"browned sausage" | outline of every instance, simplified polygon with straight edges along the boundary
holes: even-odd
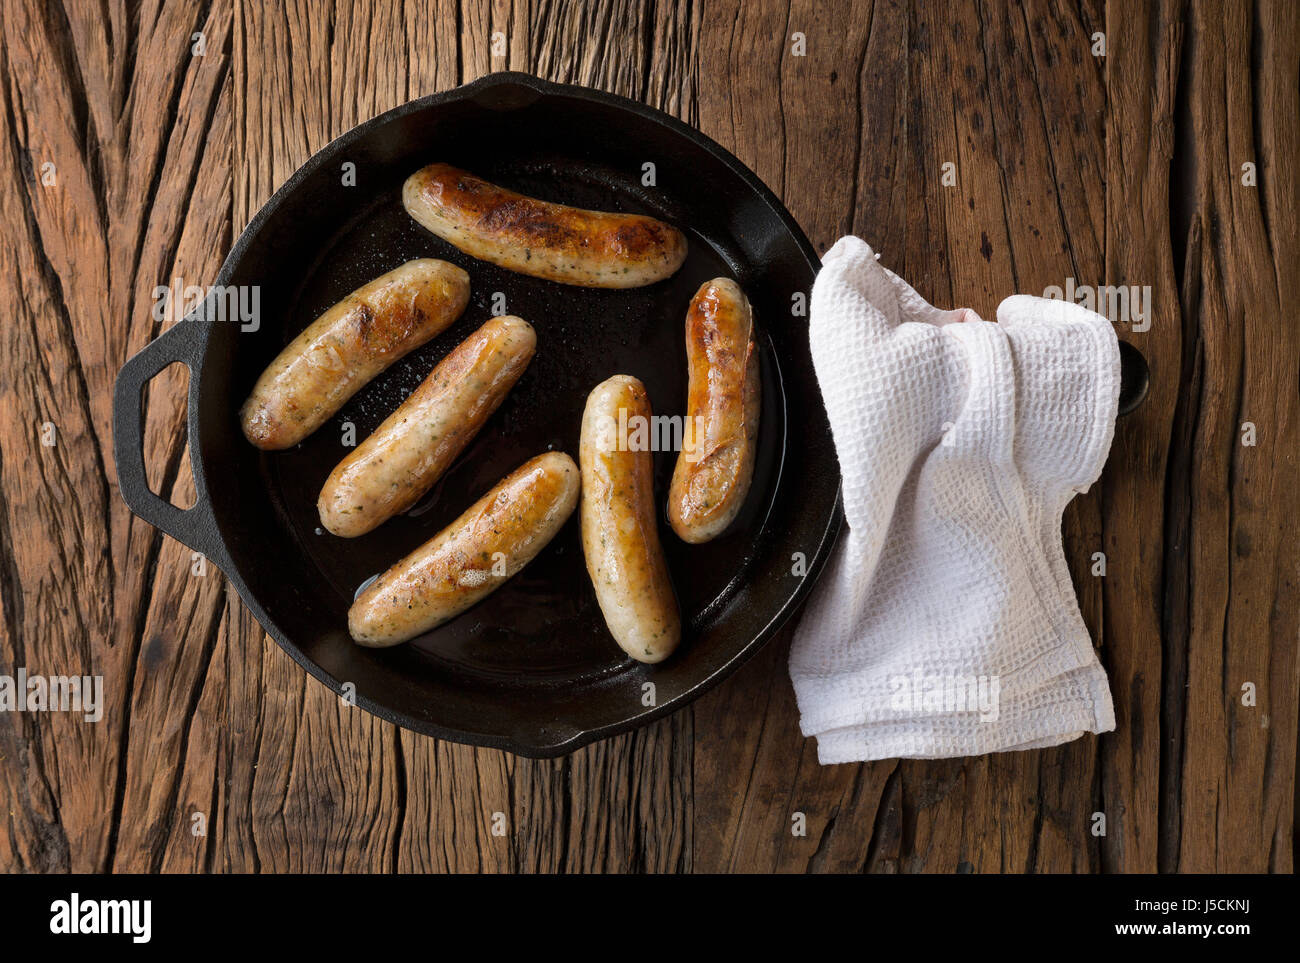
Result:
[[[678,645],[681,633],[678,607],[658,535],[657,504],[653,489],[652,456],[648,450],[633,451],[619,434],[621,425],[636,424],[635,418],[651,418],[651,407],[643,384],[633,376],[617,375],[598,385],[589,395],[582,421],[579,455],[582,474],[581,529],[586,566],[608,628],[619,646],[638,662],[655,663],[664,660]]]
[[[685,236],[675,228],[647,216],[592,211],[539,200],[504,189],[446,164],[436,163],[417,171],[404,183],[403,203],[415,221],[464,252],[510,270],[567,284],[605,288],[628,288],[650,284],[673,274],[683,263],[688,248]]]
[[[532,326],[518,317],[506,316],[489,320],[438,364],[430,374],[384,422],[334,469],[323,487],[317,503],[322,525],[337,536],[352,537],[362,535],[415,504],[435,483],[502,402],[531,360],[537,340]]]
[[[701,285],[690,305],[686,322],[688,377],[687,421],[669,492],[668,517],[673,530],[687,543],[703,543],[717,536],[733,521],[742,506],[752,479],[761,402],[758,357],[755,349],[751,308],[742,290],[733,280],[718,278]]]
[[[280,352],[261,375],[240,411],[241,426],[248,440],[261,449],[276,450],[292,447],[317,429],[357,391],[388,366],[443,331],[463,312],[469,298],[469,277],[462,269],[441,260],[419,259],[408,262],[361,287],[327,310]]]
[[[359,594],[349,611],[349,630],[354,640],[365,646],[386,647],[405,642],[453,618],[487,596],[531,561],[560,529],[576,507],[579,487],[579,471],[571,458],[560,451],[538,455],[513,472],[440,533],[392,566]]]

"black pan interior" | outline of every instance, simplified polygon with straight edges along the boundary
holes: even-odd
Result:
[[[418,105],[378,119],[327,147],[246,233],[223,269],[223,283],[260,285],[260,327],[244,333],[231,321],[213,330],[202,372],[203,415],[198,437],[210,497],[234,570],[296,657],[337,686],[351,682],[363,706],[424,732],[546,755],[656,715],[707,686],[748,651],[790,607],[805,577],[794,573],[800,554],[813,569],[824,557],[837,522],[838,475],[808,356],[805,317],[792,315],[793,294],[809,290],[815,263],[805,241],[767,197],[723,158],[655,118],[606,101],[509,88],[489,96]],[[557,448],[576,457],[580,415],[589,389],[616,372],[645,381],[656,414],[683,415],[686,387],[683,329],[686,305],[700,283],[719,274],[736,278],[754,303],[762,353],[763,401],[759,455],[752,488],[741,517],[724,536],[705,546],[685,546],[661,523],[661,534],[683,612],[684,644],[666,664],[648,668],[626,658],[608,634],[584,569],[576,515],[527,569],[465,615],[408,645],[378,652],[353,645],[346,633],[346,610],[360,585],[445,526],[508,472],[533,455]],[[678,225],[690,236],[690,256],[676,276],[652,286],[624,291],[588,290],[513,274],[463,254],[414,223],[400,206],[400,184],[415,168],[444,160],[528,194],[579,206],[650,214]],[[444,258],[471,274],[471,305],[450,329],[382,374],[308,440],[287,452],[260,453],[240,436],[235,412],[262,369],[312,319],[355,287],[417,256]],[[314,504],[324,479],[344,454],[344,424],[353,424],[358,441],[371,432],[457,343],[502,309],[534,324],[538,353],[517,386],[449,472],[414,509],[358,539],[339,539],[320,528]],[[663,504],[675,455],[655,455],[656,490]],[[346,163],[355,164],[356,186],[343,184]],[[643,184],[648,164],[654,165],[654,185]]]

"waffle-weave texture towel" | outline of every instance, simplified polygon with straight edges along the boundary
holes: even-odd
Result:
[[[935,758],[1044,747],[1115,728],[1109,688],[1081,616],[1063,553],[1060,522],[1067,502],[1098,478],[1111,445],[1118,402],[1120,365],[1117,338],[1107,319],[1070,302],[1020,295],[1002,301],[993,324],[966,309],[944,312],[927,303],[856,237],[844,237],[826,255],[810,301],[810,344],[841,467],[847,529],[797,626],[789,664],[805,735],[816,736],[822,764],[895,757]]]

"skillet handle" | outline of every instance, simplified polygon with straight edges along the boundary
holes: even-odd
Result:
[[[120,371],[115,384],[113,408],[114,448],[120,494],[132,512],[193,550],[198,551],[224,571],[227,566],[227,557],[200,473],[195,467],[196,502],[192,508],[182,509],[161,498],[150,489],[144,463],[142,388],[168,365],[178,361],[185,364],[190,374],[188,395],[190,438],[194,438],[194,412],[198,394],[198,362],[202,353],[205,302],[129,359]]]
[[[1149,365],[1141,352],[1129,343],[1121,341],[1119,345],[1121,368],[1121,382],[1117,413],[1122,416],[1129,414],[1142,404],[1147,394],[1150,381]]]

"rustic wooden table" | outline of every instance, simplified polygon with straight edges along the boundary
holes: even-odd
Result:
[[[1284,305],[1299,301],[1300,3],[1248,2],[821,2],[562,2],[159,3],[10,0],[3,5],[0,282],[10,314],[0,331],[0,672],[102,673],[107,707],[97,725],[63,713],[0,713],[0,870],[200,870],[1289,871],[1293,865],[1297,704],[1300,323]],[[111,386],[122,362],[160,332],[152,314],[155,286],[211,283],[232,241],[275,188],[331,138],[392,106],[504,68],[601,87],[672,111],[731,149],[781,195],[820,252],[846,231],[865,237],[930,300],[991,313],[1003,295],[1062,286],[1132,285],[1150,290],[1149,317],[1117,328],[1150,359],[1153,381],[1146,405],[1120,423],[1104,478],[1066,514],[1066,542],[1081,605],[1111,680],[1118,730],[1055,749],[957,760],[821,767],[800,731],[785,664],[789,631],[702,701],[649,728],[543,763],[418,737],[344,706],[269,640],[216,570],[195,575],[189,551],[130,515],[117,495],[110,427]],[[155,380],[148,397],[147,460],[156,485],[182,503],[193,495],[185,451],[183,369]]]

